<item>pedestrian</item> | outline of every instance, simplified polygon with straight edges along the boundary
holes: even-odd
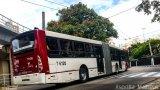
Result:
[[[118,72],[118,63],[116,62],[115,67],[116,75]]]
[[[127,60],[125,63],[125,70],[126,72],[129,66]]]

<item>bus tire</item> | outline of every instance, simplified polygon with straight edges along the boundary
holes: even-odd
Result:
[[[89,77],[87,68],[81,67],[79,73],[80,82],[86,82],[87,81]]]

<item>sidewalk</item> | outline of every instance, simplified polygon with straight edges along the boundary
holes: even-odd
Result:
[[[0,90],[18,90],[17,87],[18,86],[9,86],[5,87],[0,87]]]
[[[159,78],[155,79],[155,80],[148,83],[144,85],[142,85],[136,88],[136,90],[160,90],[160,78]]]
[[[14,86],[10,86],[2,88],[0,86],[0,90],[37,90],[46,88],[55,86],[55,84],[40,84],[38,85],[28,85]]]

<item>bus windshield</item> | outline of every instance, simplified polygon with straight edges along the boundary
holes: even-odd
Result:
[[[32,50],[34,45],[34,33],[32,32],[30,33],[23,34],[13,39],[12,42],[13,53],[16,54],[18,54],[25,51]]]

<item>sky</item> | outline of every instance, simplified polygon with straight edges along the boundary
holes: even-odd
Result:
[[[68,6],[68,7],[72,4],[77,4],[75,3],[81,2],[84,4],[86,4],[88,8],[91,8],[95,10],[97,14],[104,17],[109,19],[115,26],[114,27],[118,32],[118,34],[119,38],[113,40],[117,46],[124,44],[136,38],[139,38],[143,40],[147,40],[147,39],[160,34],[160,26],[158,22],[152,23],[151,22],[153,15],[148,15],[150,16],[144,15],[143,11],[140,13],[136,12],[134,8],[130,9],[131,8],[136,6],[141,3],[141,0],[26,0],[27,1],[38,4],[50,7],[51,9],[35,5],[25,2],[25,0],[6,0],[2,0],[0,4],[0,14],[4,15],[9,18],[23,25],[32,29],[35,27],[37,27],[41,28],[42,26],[41,27],[42,19],[41,21],[42,15],[42,10],[43,12],[44,10],[45,14],[46,23],[52,20],[58,20],[58,18],[56,15],[57,11],[63,8],[67,8],[63,6]],[[126,10],[131,9],[123,13],[116,15],[116,14]],[[47,1],[50,1],[61,4],[61,6],[53,3]]]

